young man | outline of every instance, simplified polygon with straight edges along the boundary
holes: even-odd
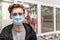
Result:
[[[24,23],[24,17],[25,11],[23,6],[19,4],[12,4],[14,5],[10,5],[8,9],[10,14],[10,19],[12,20],[12,24],[7,26],[3,29],[1,33],[1,37],[5,38],[7,40],[37,40],[36,35],[37,34],[33,31],[32,27],[28,24]]]

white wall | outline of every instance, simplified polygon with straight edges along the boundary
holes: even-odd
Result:
[[[56,5],[60,6],[60,0],[38,0],[39,3],[40,2],[50,4]],[[37,0],[36,0],[36,1],[37,1]]]
[[[60,5],[60,0],[18,0],[21,1],[28,1],[35,2],[35,1],[43,3],[51,4],[56,5]]]
[[[8,9],[8,8],[10,4],[5,2],[4,4],[2,1],[2,28],[3,28],[8,25],[12,23],[10,19],[10,15]]]

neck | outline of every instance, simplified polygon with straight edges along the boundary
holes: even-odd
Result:
[[[23,31],[24,30],[24,26],[22,25],[19,26],[13,25],[13,30],[18,32],[19,31]]]

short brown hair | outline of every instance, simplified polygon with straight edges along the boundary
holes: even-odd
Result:
[[[11,14],[12,10],[15,8],[22,8],[23,10],[23,14],[25,14],[25,11],[23,5],[17,4],[12,4],[14,5],[10,5],[8,8],[9,13]]]

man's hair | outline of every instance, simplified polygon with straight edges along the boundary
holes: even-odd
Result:
[[[23,10],[23,14],[25,14],[25,11],[23,5],[17,4],[13,4],[9,6],[8,9],[8,10],[11,15],[12,10],[15,8],[22,8]]]

